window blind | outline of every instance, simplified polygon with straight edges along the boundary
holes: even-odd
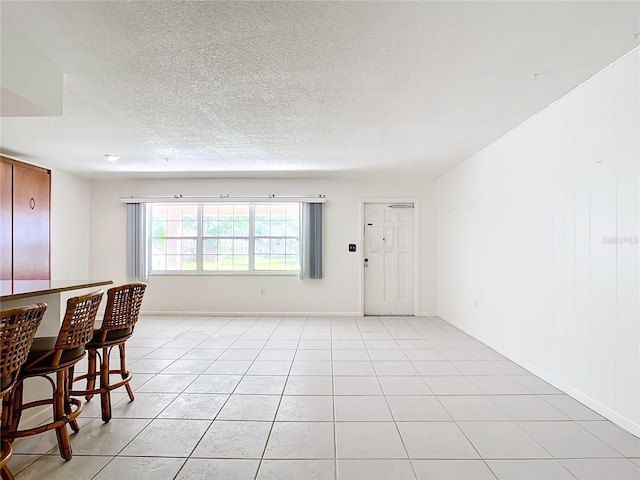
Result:
[[[127,230],[126,228],[127,242],[126,263],[127,277],[132,280],[147,280],[147,273],[146,256],[145,213],[146,207],[144,203],[126,203],[127,213]]]
[[[323,203],[304,203],[302,210],[302,246],[301,279],[323,279]]]

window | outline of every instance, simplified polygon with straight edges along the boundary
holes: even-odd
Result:
[[[300,272],[300,203],[241,204],[221,203],[189,204],[168,204],[148,204],[148,215],[150,224],[149,249],[151,272],[290,272]]]

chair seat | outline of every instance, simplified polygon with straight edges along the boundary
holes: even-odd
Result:
[[[46,370],[55,371],[58,367],[54,368],[52,363],[55,357],[54,353],[57,337],[40,337],[34,339],[32,346],[29,352],[25,366],[21,372],[21,376],[28,376],[31,372],[35,373],[41,370]],[[82,346],[72,349],[64,350],[60,359],[59,365],[64,366],[77,361],[83,357],[86,348]]]
[[[126,340],[133,332],[133,328],[123,328],[125,329],[109,330],[107,333],[106,338],[104,342],[101,341],[102,331],[97,329],[92,339],[87,346],[87,348],[98,348],[107,345],[111,344],[116,343],[121,340]]]
[[[13,378],[11,374],[0,377],[0,391],[4,392],[11,384]]]

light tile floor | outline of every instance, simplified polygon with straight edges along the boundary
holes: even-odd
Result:
[[[99,419],[99,398],[88,403],[81,418],[82,430],[71,437],[75,456],[66,463],[58,455],[53,432],[15,442],[15,453],[10,465],[19,480],[159,479],[222,479],[226,480],[347,479],[640,479],[640,440],[438,317],[293,318],[143,317],[126,347],[137,400],[130,403],[123,392],[113,393],[113,420],[107,425]]]

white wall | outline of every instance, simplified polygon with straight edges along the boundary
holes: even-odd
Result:
[[[438,183],[438,312],[441,317],[473,335],[626,428],[640,436],[640,414],[639,225],[640,102],[639,53],[638,48],[441,178]]]
[[[436,312],[436,181],[426,182],[413,178],[387,178],[368,176],[357,178],[340,178],[300,179],[177,179],[94,181],[91,185],[91,232],[90,273],[92,278],[108,278],[117,283],[126,281],[125,258],[125,210],[118,197],[122,195],[198,195],[265,196],[269,194],[300,196],[326,194],[324,280],[302,280],[295,276],[201,275],[158,275],[149,277],[143,308],[147,312],[224,314],[359,315],[362,309],[361,282],[362,265],[361,248],[360,200],[364,198],[416,197],[419,202],[420,222],[420,289],[419,312],[427,314]],[[348,253],[348,243],[358,243],[358,253]],[[261,288],[265,288],[265,295],[260,295]]]
[[[90,197],[90,181],[61,170],[52,170],[51,176],[51,280],[85,280],[89,278],[89,235],[90,213],[89,205]]]

